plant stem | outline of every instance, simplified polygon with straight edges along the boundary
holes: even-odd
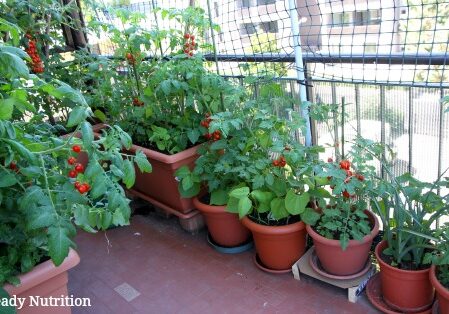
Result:
[[[47,173],[45,167],[45,163],[43,158],[41,154],[39,157],[41,163],[41,167],[43,171],[45,186],[53,209],[54,209],[56,216],[57,214],[56,208],[55,206],[52,198],[52,194],[50,190],[48,180]]]

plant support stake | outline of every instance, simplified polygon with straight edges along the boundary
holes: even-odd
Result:
[[[297,78],[299,86],[299,95],[301,103],[302,113],[303,118],[306,120],[306,124],[305,145],[309,146],[312,144],[311,127],[308,109],[303,106],[302,104],[307,101],[307,94],[305,83],[305,76],[304,69],[303,56],[301,44],[300,31],[300,23],[298,17],[298,12],[296,6],[296,0],[288,0],[289,13],[290,13],[291,26],[293,35],[293,42],[295,54],[295,60],[297,72]]]

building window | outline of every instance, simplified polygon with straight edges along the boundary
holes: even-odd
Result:
[[[351,25],[353,22],[353,17],[352,12],[340,12],[336,13],[332,13],[331,18],[332,27],[333,26],[344,26]]]
[[[237,0],[239,4],[239,7],[242,8],[249,8],[253,6],[254,6],[255,2],[255,0]]]
[[[263,32],[268,33],[278,33],[278,22],[276,21],[273,21],[269,22],[263,22],[260,24],[260,28],[261,28]]]
[[[257,5],[267,5],[276,3],[276,0],[257,0]]]
[[[252,23],[244,23],[240,25],[240,34],[243,35],[250,35],[256,33],[256,28],[254,24]]]
[[[378,10],[374,10],[358,11],[354,12],[354,25],[375,25],[380,24],[381,20],[381,16],[380,9]]]

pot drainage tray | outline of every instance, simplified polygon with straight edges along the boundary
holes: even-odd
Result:
[[[372,265],[369,257],[365,265],[362,270],[354,274],[349,275],[345,276],[335,275],[329,273],[325,271],[320,262],[314,248],[311,249],[313,250],[311,254],[310,253],[309,261],[310,265],[314,271],[321,275],[321,276],[326,277],[331,279],[342,280],[348,280],[357,278],[361,277],[367,273],[371,268]]]
[[[244,252],[250,250],[253,246],[253,242],[252,238],[250,238],[244,243],[238,246],[234,247],[229,247],[221,246],[214,241],[209,232],[207,235],[207,240],[209,244],[210,245],[217,251],[221,253],[228,254],[235,254]]]
[[[443,314],[441,313],[440,313],[438,300],[437,299],[434,303],[433,307],[432,308],[432,314]]]
[[[283,270],[276,270],[267,268],[261,261],[259,257],[256,252],[253,258],[253,260],[257,267],[262,270],[269,273],[277,274],[281,274],[288,273],[292,271],[292,269],[290,268]]]
[[[369,300],[376,308],[384,313],[389,314],[403,314],[403,312],[397,312],[396,310],[392,309],[387,305],[383,299],[382,295],[381,280],[379,273],[370,278],[366,288],[366,293]],[[414,312],[414,314],[427,314],[435,313],[439,312],[434,310],[430,309],[429,310],[420,312]]]

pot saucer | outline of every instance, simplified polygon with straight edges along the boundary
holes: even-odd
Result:
[[[257,267],[262,270],[269,273],[276,274],[282,274],[291,272],[293,270],[290,268],[282,270],[275,270],[267,268],[265,265],[263,265],[257,254],[258,253],[256,253],[253,258],[253,260]]]
[[[221,246],[215,242],[210,234],[211,233],[207,233],[207,241],[209,244],[211,246],[217,251],[221,253],[228,254],[236,254],[244,252],[250,250],[253,246],[253,241],[251,237],[245,242],[242,244],[238,246],[232,247]]]
[[[369,257],[365,265],[362,270],[354,274],[349,275],[345,276],[334,275],[329,273],[325,271],[320,262],[316,253],[315,249],[313,248],[312,254],[311,254],[309,259],[309,263],[313,270],[320,275],[327,278],[339,280],[348,280],[356,278],[358,278],[364,275],[370,270],[372,265],[371,261]]]
[[[437,299],[434,303],[433,307],[432,308],[432,314],[440,314],[439,308],[439,304]]]
[[[368,298],[372,305],[382,312],[388,314],[404,314],[404,312],[397,312],[396,310],[392,309],[387,305],[383,299],[382,295],[381,280],[379,273],[371,277],[366,287],[366,294]],[[433,312],[431,308],[426,311],[419,312],[415,312],[412,314],[432,314]]]

